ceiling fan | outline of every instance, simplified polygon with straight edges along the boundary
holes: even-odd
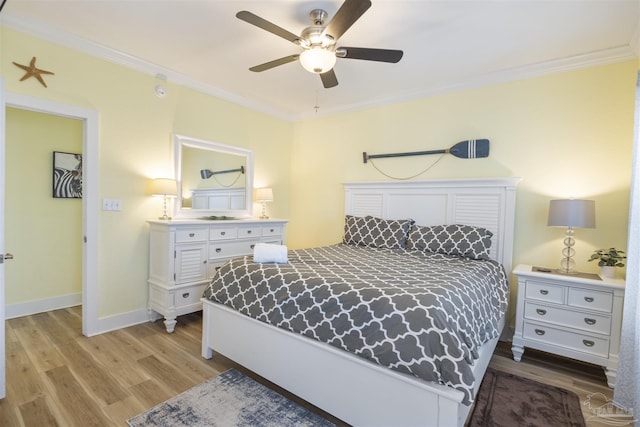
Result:
[[[351,47],[336,47],[336,42],[371,6],[371,0],[345,0],[333,18],[325,25],[328,13],[321,9],[315,9],[310,12],[310,18],[314,24],[302,30],[300,37],[248,11],[241,11],[236,14],[237,18],[287,40],[304,48],[303,52],[287,56],[249,68],[254,72],[260,72],[298,60],[307,71],[320,75],[324,87],[329,88],[339,85],[333,68],[337,58],[346,58],[375,61],[392,63],[396,63],[403,57],[403,51],[397,50]]]

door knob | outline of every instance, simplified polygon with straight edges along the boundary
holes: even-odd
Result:
[[[9,253],[5,253],[7,254],[0,254],[0,263],[3,263],[5,259],[6,260],[11,260],[14,258],[13,254]]]

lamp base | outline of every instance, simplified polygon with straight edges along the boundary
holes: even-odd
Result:
[[[266,215],[266,202],[262,202],[262,214],[259,218],[263,220],[268,219],[270,218]]]

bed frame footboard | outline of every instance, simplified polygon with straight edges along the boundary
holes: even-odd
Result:
[[[203,328],[202,357],[210,359],[215,351],[231,359],[340,419],[355,426],[463,426],[470,408],[462,404],[463,393],[443,385],[421,381],[415,378],[375,364],[336,348],[258,321],[243,315],[225,306],[203,299]],[[476,367],[481,379],[498,339],[483,347],[483,354]]]

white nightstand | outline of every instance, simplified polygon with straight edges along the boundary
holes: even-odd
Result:
[[[574,275],[557,273],[550,269],[542,269],[528,265],[519,265],[513,272],[518,278],[518,288],[516,322],[512,349],[514,360],[520,361],[525,347],[532,348],[599,365],[604,367],[609,387],[615,387],[617,371],[625,281],[618,279],[602,278],[593,274],[580,274]]]

